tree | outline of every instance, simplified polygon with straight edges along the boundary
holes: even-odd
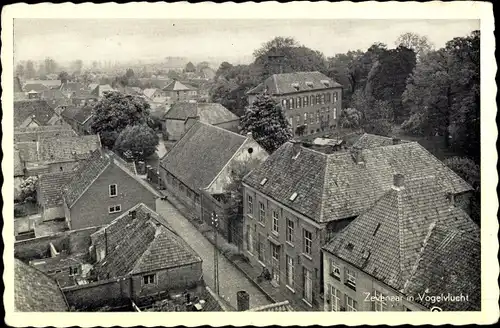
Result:
[[[24,202],[28,201],[33,202],[36,200],[36,194],[38,183],[38,177],[36,176],[30,176],[23,180],[23,181],[20,186],[21,193],[20,198],[21,201]]]
[[[67,72],[63,71],[58,74],[58,79],[61,80],[62,85],[63,84],[69,81],[70,80],[70,76]]]
[[[416,54],[417,58],[420,58],[421,56],[426,54],[433,49],[433,45],[427,37],[428,36],[422,36],[418,34],[410,32],[406,32],[408,33],[401,34],[397,39],[395,43],[396,47],[402,46],[413,50]]]
[[[46,74],[50,74],[55,73],[55,72],[57,69],[57,65],[54,59],[50,58],[46,58],[44,62],[45,72]]]
[[[26,64],[26,77],[29,79],[31,79],[35,77],[36,73],[34,66],[34,65],[33,61],[29,60],[28,60]]]
[[[340,117],[339,123],[342,129],[343,128],[359,129],[361,125],[362,119],[362,114],[360,111],[353,108],[347,108],[342,111]]]
[[[80,74],[82,71],[83,65],[83,61],[79,59],[77,60],[76,60],[72,63],[73,71],[74,71],[78,74]]]
[[[134,70],[130,68],[128,69],[127,70],[125,75],[127,79],[133,78],[135,75],[134,71],[132,71]]]
[[[188,62],[185,67],[185,70],[184,70],[186,73],[191,72],[196,72],[196,68],[192,62]]]
[[[167,73],[167,76],[168,78],[177,80],[180,79],[181,76],[180,75],[177,71],[173,70],[169,70]]]
[[[201,62],[196,65],[196,69],[197,71],[201,71],[202,69],[209,68],[210,66],[210,64],[208,62],[204,61],[202,62]]]
[[[125,128],[131,125],[150,124],[150,106],[143,98],[131,95],[127,95],[117,92],[107,92],[102,99],[97,102],[93,109],[93,118],[91,127],[94,133],[99,133],[103,146],[110,148],[113,147],[118,136]]]
[[[25,70],[24,65],[20,64],[17,64],[16,67],[16,76],[20,77],[20,78],[24,77],[25,73]]]
[[[144,160],[154,154],[159,143],[159,137],[152,128],[145,124],[141,124],[139,125],[135,125],[127,126],[119,135],[114,145],[114,150],[135,160]]]
[[[258,96],[252,105],[246,108],[245,114],[241,120],[241,132],[244,134],[251,132],[255,141],[261,145],[268,153],[272,153],[292,138],[292,131],[283,111],[276,101],[272,97],[263,94]]]

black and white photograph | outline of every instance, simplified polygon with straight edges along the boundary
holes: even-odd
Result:
[[[357,315],[336,312],[363,312],[362,321],[378,312],[418,312],[422,315],[403,314],[402,322],[462,319],[494,321],[498,319],[497,198],[496,141],[495,73],[492,6],[465,1],[459,6],[427,7],[414,3],[418,17],[360,17],[360,5],[351,14],[338,4],[345,17],[322,17],[320,7],[269,3],[285,11],[279,16],[260,14],[266,4],[247,4],[255,16],[244,18],[244,4],[188,4],[136,5],[137,17],[131,7],[115,4],[99,9],[99,5],[23,5],[2,11],[3,165],[4,264],[11,274],[3,282],[11,287],[3,299],[17,319],[37,313],[67,312],[58,326],[71,326],[72,315],[120,312],[141,326],[144,315],[161,315],[159,325],[170,325],[167,312],[176,312],[195,326],[209,323],[187,313],[235,312],[250,323],[261,318],[292,318],[293,314],[254,314],[246,312],[316,312],[327,323],[347,323]],[[217,314],[211,324],[222,324],[226,318]]]

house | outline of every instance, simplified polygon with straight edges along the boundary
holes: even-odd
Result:
[[[80,107],[76,106],[68,106],[61,114],[65,121],[76,131],[81,135],[91,134],[92,130],[91,126],[92,122],[93,112],[93,107],[88,105]]]
[[[66,301],[63,293],[57,283],[57,282],[35,268],[17,259],[14,259],[14,308],[16,312],[60,312],[69,311],[69,307]]]
[[[212,213],[223,206],[223,201],[227,186],[232,182],[232,170],[241,166],[245,167],[262,161],[269,155],[249,136],[243,136],[227,130],[201,122],[195,122],[191,127],[165,156],[161,159],[159,171],[161,181],[165,188],[173,194],[200,218],[207,222],[211,222]],[[227,222],[223,221],[219,227],[221,234],[230,242],[239,243],[237,236],[241,234],[242,230],[236,223],[231,221]],[[218,212],[221,217],[224,213]]]
[[[391,188],[393,172],[399,172],[409,178],[431,175],[435,175],[443,190],[452,193],[466,208],[472,189],[468,184],[416,142],[412,142],[363,150],[357,148],[329,153],[319,152],[302,146],[300,142],[295,141],[286,143],[243,179],[244,195],[244,242],[246,254],[252,266],[259,268],[266,267],[271,274],[273,282],[294,306],[306,310],[316,310],[323,307],[322,292],[323,286],[321,248],[336,234],[347,226],[355,218],[367,210],[386,192]]]
[[[313,72],[301,72],[278,74],[274,74],[269,77],[263,82],[254,88],[247,92],[249,105],[253,103],[258,95],[265,93],[272,96],[281,106],[292,128],[292,131],[297,135],[308,135],[324,131],[328,131],[337,126],[339,116],[341,111],[342,95],[342,86],[320,72],[315,71]]]
[[[176,80],[173,80],[167,85],[162,89],[166,96],[171,98],[175,102],[183,101],[196,100],[197,98],[197,89],[191,86],[182,83]]]
[[[68,224],[71,229],[81,229],[87,227],[109,224],[114,219],[138,203],[143,203],[155,210],[155,200],[161,196],[157,191],[131,171],[123,162],[114,155],[100,150],[92,151],[90,157],[78,169],[71,180],[63,187],[62,194],[64,202],[63,206]]]
[[[27,85],[31,85],[38,84],[43,85],[45,88],[50,89],[59,89],[61,85],[61,80],[29,80],[25,81],[25,86]],[[29,91],[30,90],[25,87],[24,89],[25,91]]]
[[[94,88],[91,92],[91,95],[100,99],[101,98],[103,97],[106,92],[116,91],[108,84],[103,84],[105,85],[99,85]]]
[[[102,226],[70,231],[41,240],[34,240],[15,243],[15,249],[18,254],[29,258],[30,265],[54,278],[61,287],[70,305],[80,310],[93,310],[105,305],[128,304],[132,301],[137,304],[143,304],[159,296],[166,298],[191,290],[204,290],[202,267],[202,260],[194,250],[171,228],[163,217],[144,204],[139,203],[106,224]],[[46,249],[44,257],[33,258],[33,248]]]
[[[36,127],[46,125],[59,125],[63,124],[62,118],[51,108],[47,101],[43,100],[33,99],[35,100],[14,101],[14,127],[19,127],[23,128],[28,127]]]
[[[394,138],[377,135],[365,133],[354,143],[353,147],[364,149],[379,147],[408,142],[399,138]]]
[[[44,85],[40,83],[26,83],[25,85],[24,83],[23,89],[26,92],[34,91],[40,94],[45,91],[49,90],[49,88]]]
[[[63,203],[62,190],[73,178],[75,174],[74,170],[73,171],[60,172],[43,174],[39,176],[37,188],[37,205],[41,208],[43,221],[49,221],[61,219],[65,220],[65,215]]]
[[[148,99],[153,100],[157,98],[162,98],[166,97],[166,93],[163,91],[159,89],[155,88],[147,88],[143,90],[143,93]]]
[[[234,132],[238,132],[239,118],[225,107],[217,103],[201,103],[179,102],[172,105],[168,111],[164,116],[162,120],[163,132],[168,136],[169,140],[179,140],[181,137],[189,127],[188,120],[193,119],[190,121],[198,121],[223,128]]]
[[[32,128],[14,128],[14,143],[25,142],[36,142],[42,139],[60,137],[58,138],[66,137],[70,137],[77,136],[76,132],[72,128],[68,126],[63,126],[58,125],[54,126],[43,126]]]
[[[85,87],[82,83],[78,82],[66,82],[62,84],[61,85],[59,90],[65,95],[65,96],[69,98],[70,97],[84,91],[87,91]]]
[[[440,183],[433,177],[425,177],[407,181],[403,175],[395,173],[393,186],[369,209],[357,218],[323,247],[323,260],[325,300],[324,311],[427,311],[435,306],[445,311],[481,311],[481,292],[480,281],[481,277],[479,228],[465,212],[454,205],[454,194],[446,194],[440,187]],[[452,299],[441,298],[434,302],[430,297],[419,297],[419,295],[435,296],[440,295],[450,295]],[[371,296],[367,302],[367,295]]]

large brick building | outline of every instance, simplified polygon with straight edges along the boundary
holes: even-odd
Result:
[[[417,143],[411,142],[367,149],[354,149],[335,152],[327,154],[304,147],[298,142],[287,142],[244,178],[244,211],[245,215],[244,232],[245,253],[253,266],[258,268],[267,267],[271,274],[275,285],[298,308],[305,310],[318,310],[323,308],[323,267],[321,248],[336,234],[350,224],[352,220],[372,206],[385,192],[391,188],[394,172],[400,172],[409,177],[434,175],[445,191],[461,197],[472,190],[469,185]]]
[[[266,93],[274,97],[281,106],[292,128],[293,133],[297,135],[308,135],[320,132],[331,130],[336,127],[341,112],[342,94],[342,86],[318,71],[314,72],[301,72],[278,74],[274,74],[253,89],[247,92],[248,98],[248,103],[251,105],[259,94]]]
[[[323,261],[325,300],[324,307],[325,311],[426,311],[435,306],[447,311],[481,310],[481,281],[479,228],[463,210],[455,206],[454,197],[447,197],[434,177],[406,181],[402,175],[395,174],[393,187],[370,209],[355,219],[351,224],[332,239],[323,249]],[[453,298],[433,301],[431,297],[450,294]],[[430,296],[421,299],[419,295]]]

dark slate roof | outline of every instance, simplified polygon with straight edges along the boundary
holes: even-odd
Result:
[[[17,259],[14,259],[14,284],[15,304],[14,302],[15,311],[22,312],[59,312],[68,311],[68,307],[64,297],[63,293],[55,281],[36,269],[28,265]]]
[[[266,305],[248,310],[248,312],[294,312],[294,311],[293,307],[289,304],[289,301],[284,301],[282,302],[275,303],[268,305]]]
[[[80,111],[80,107],[72,106],[68,106],[61,114],[62,117],[65,118],[70,119],[74,119],[77,113]]]
[[[362,150],[361,155],[365,164],[356,164],[350,151],[341,151],[328,154],[302,147],[298,157],[293,159],[292,142],[287,142],[244,178],[243,182],[300,213],[318,222],[324,222],[357,216],[370,206],[386,192],[392,185],[394,173],[400,173],[410,178],[414,177],[435,175],[443,189],[450,192],[459,193],[472,190],[470,186],[451,170],[416,142]],[[289,200],[295,191],[298,195],[294,201]],[[265,177],[267,181],[262,187],[260,183]]]
[[[162,224],[165,220],[158,214],[143,204],[139,204],[134,207],[114,220],[110,224],[93,234],[93,240],[99,240],[99,236],[105,235],[107,242],[106,256],[99,262],[94,267],[98,276],[102,279],[114,278],[130,274],[139,274],[197,263],[202,261],[190,246],[168,226]],[[135,219],[128,213],[135,211]]]
[[[27,118],[32,117],[41,125],[48,125],[49,120],[56,114],[47,101],[42,100],[26,100],[22,101],[14,101],[14,126],[20,126]]]
[[[267,93],[274,95],[277,95],[293,93],[315,90],[320,90],[334,88],[341,88],[342,86],[325,75],[317,71],[311,72],[299,72],[278,74],[274,74],[269,77],[263,82],[246,93],[249,94],[259,94],[267,89]],[[326,86],[323,82],[324,81],[328,82]]]
[[[35,91],[41,93],[44,91],[48,90],[48,87],[40,83],[27,83],[29,84],[25,84],[23,90],[26,92]]]
[[[196,89],[192,87],[184,84],[178,81],[174,80],[165,86],[162,90],[165,91],[185,91],[194,90]]]
[[[422,248],[428,241],[429,235],[436,227],[462,231],[475,238],[479,238],[479,228],[465,212],[459,208],[452,205],[434,177],[406,181],[403,188],[393,187],[370,209],[359,216],[333,238],[323,249],[346,261],[395,289],[402,292],[407,282],[414,279],[413,274],[414,267],[419,263],[427,268],[426,264],[421,262]]]
[[[66,126],[55,125],[53,126],[44,126],[29,128],[15,128],[14,133],[14,142],[35,142],[45,138],[66,137],[77,136],[76,132],[70,127]]]
[[[43,174],[39,176],[38,185],[38,197],[40,205],[44,206],[48,208],[58,206],[63,204],[62,191],[63,187],[72,180],[75,173],[71,171],[65,172],[59,172],[55,173]]]
[[[161,160],[160,165],[195,192],[208,186],[246,140],[246,137],[221,128],[216,127],[200,122],[196,122],[182,137],[175,145]]]
[[[20,154],[18,150],[15,150],[14,153],[14,176],[23,176],[24,174],[24,165],[23,161],[20,156]]]
[[[41,139],[39,143],[39,153],[38,157],[40,161],[53,162],[58,162],[84,159],[90,157],[90,152],[100,148],[101,147],[100,140],[98,135],[87,135],[83,136],[61,137]]]
[[[184,120],[190,117],[199,117],[201,122],[214,125],[226,122],[237,120],[238,117],[222,105],[218,103],[174,103],[164,116],[165,119],[173,119]]]
[[[93,107],[89,106],[82,106],[84,107],[79,107],[79,109],[76,113],[74,117],[73,117],[75,121],[81,124],[84,124],[87,120],[91,118],[93,109]]]
[[[432,230],[410,280],[405,287],[404,294],[413,295],[416,302],[428,308],[437,306],[446,311],[481,311],[481,246],[479,238],[462,231],[437,227]],[[449,295],[457,296],[464,295],[469,299],[454,302],[440,301],[433,303],[425,299],[421,300],[418,296],[424,294],[430,295]]]
[[[394,143],[394,138],[393,138],[377,135],[365,133],[354,143],[353,147],[356,147],[364,149],[373,148],[377,147],[393,145]],[[399,139],[398,141],[402,143],[407,143],[408,141]]]
[[[47,99],[55,100],[56,99],[67,99],[67,98],[60,90],[56,89],[50,89],[42,92],[42,98]]]
[[[78,82],[67,82],[63,84],[62,84],[60,88],[65,91],[74,91],[76,92],[85,90],[85,89],[84,85]]]

